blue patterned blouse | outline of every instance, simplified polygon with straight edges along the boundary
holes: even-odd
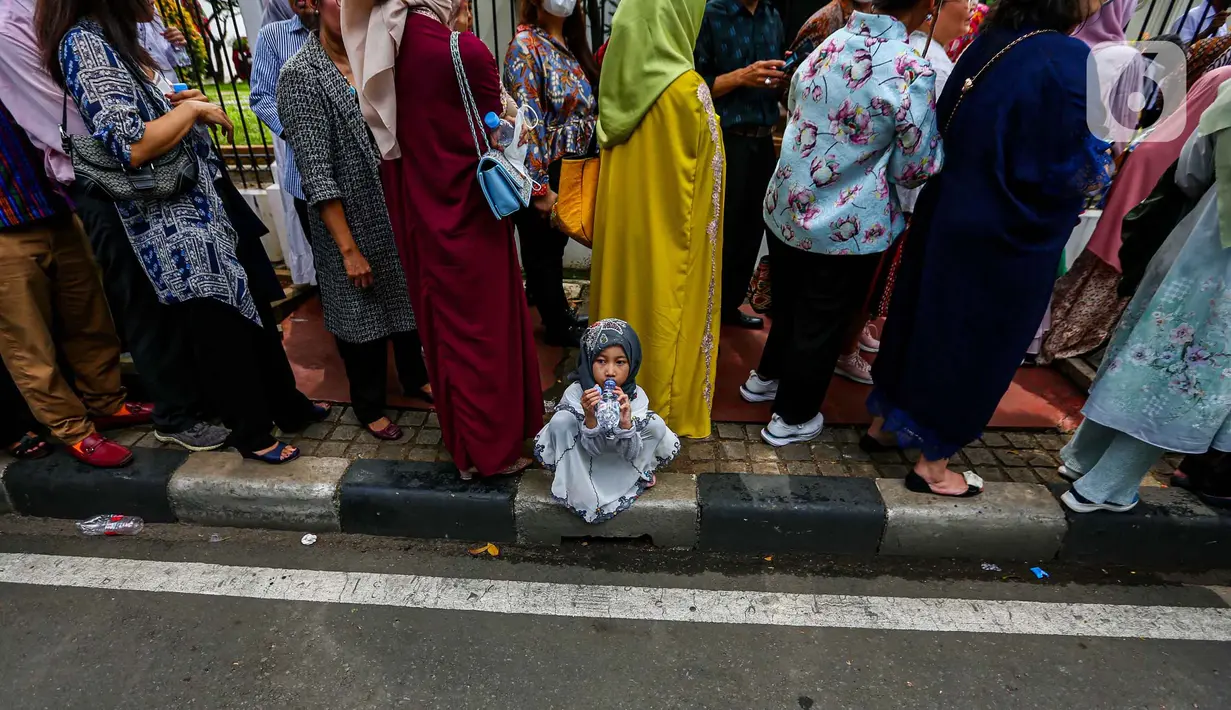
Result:
[[[232,306],[251,321],[261,324],[245,272],[236,255],[237,236],[213,183],[220,173],[212,161],[212,146],[207,131],[197,126],[185,138],[196,153],[200,178],[195,187],[176,197],[164,200],[119,201],[115,203],[128,238],[160,301],[168,305],[198,298],[213,298]],[[143,138],[147,123],[172,109],[157,87],[146,82],[144,90],[107,41],[99,24],[86,18],[69,30],[61,42],[59,57],[68,92],[76,102],[88,130],[122,163],[131,163],[131,147]]]
[[[527,164],[531,177],[544,188],[536,194],[546,192],[549,165],[566,155],[586,153],[595,129],[597,101],[593,89],[580,64],[570,51],[537,25],[521,25],[506,53],[503,75],[504,87],[519,105],[532,108],[537,117],[536,129],[530,139],[527,154]]]
[[[829,37],[803,64],[793,77],[788,107],[790,116],[783,140],[780,161],[765,198],[764,215],[770,230],[786,244],[804,251],[828,254],[861,254],[885,252],[906,226],[893,185],[916,187],[940,170],[943,155],[935,111],[935,76],[930,64],[909,46],[905,26],[893,17],[855,12],[846,26]]]

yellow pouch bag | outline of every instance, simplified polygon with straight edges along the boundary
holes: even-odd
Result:
[[[600,156],[580,158],[565,158],[561,160],[557,202],[553,208],[551,217],[553,225],[560,231],[587,248],[592,246],[594,234],[594,224],[600,164]]]

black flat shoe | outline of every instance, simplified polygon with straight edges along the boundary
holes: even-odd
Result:
[[[751,330],[758,330],[764,328],[764,319],[740,312],[722,319],[723,324]]]
[[[983,492],[984,481],[978,475],[971,471],[966,471],[961,474],[964,478],[968,486],[966,492],[956,495],[936,493],[923,477],[912,471],[905,479],[905,485],[908,490],[917,493],[929,494],[942,497],[963,498],[975,497]]]

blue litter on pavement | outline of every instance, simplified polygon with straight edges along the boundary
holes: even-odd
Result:
[[[1049,575],[1046,571],[1039,567],[1034,567],[1036,568],[1031,568],[1031,572],[1035,574],[1036,578],[1041,579],[1049,577]]]

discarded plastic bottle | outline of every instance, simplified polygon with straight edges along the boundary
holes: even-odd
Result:
[[[115,536],[120,535],[129,536],[136,535],[143,530],[144,522],[142,518],[133,516],[116,515],[100,515],[85,521],[78,522],[76,526],[83,535],[90,536]]]
[[[506,120],[502,119],[495,112],[488,112],[484,118],[484,123],[491,133],[494,146],[502,150],[506,148],[513,143],[515,130],[513,125]]]
[[[614,380],[607,379],[602,392],[602,398],[596,408],[595,415],[599,428],[609,439],[613,439],[620,422],[620,405],[615,391],[617,386]]]

